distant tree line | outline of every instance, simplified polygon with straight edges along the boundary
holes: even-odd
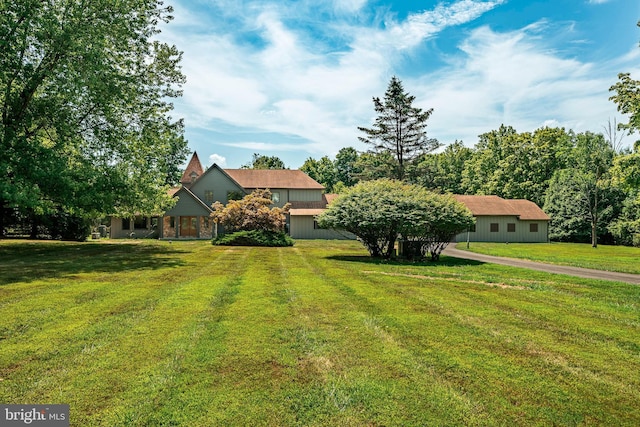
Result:
[[[422,154],[404,165],[404,181],[440,193],[469,194],[492,194],[507,198],[531,200],[543,208],[552,218],[550,226],[550,238],[557,241],[626,244],[640,244],[640,142],[632,149],[615,150],[612,142],[603,135],[590,132],[576,133],[560,128],[543,127],[532,132],[519,133],[509,125],[480,135],[478,143],[472,149],[457,140],[439,152]],[[350,146],[340,150],[334,160],[326,156],[319,159],[308,158],[301,169],[326,187],[326,191],[339,193],[359,182],[385,178],[395,178],[395,160],[389,152],[359,152]]]
[[[616,94],[610,98],[618,104],[620,111],[632,115],[628,124],[609,123],[604,135],[591,132],[578,133],[562,128],[543,127],[532,132],[518,132],[513,127],[502,125],[497,129],[479,135],[479,142],[471,149],[459,141],[455,141],[440,152],[434,152],[442,145],[426,135],[426,123],[432,112],[413,107],[414,97],[405,92],[399,79],[392,77],[383,100],[373,97],[374,109],[378,115],[371,128],[358,127],[365,135],[359,139],[372,148],[360,153],[351,147],[341,149],[332,161],[327,155],[318,160],[309,157],[300,169],[326,187],[326,191],[340,193],[360,182],[384,179],[395,179],[439,193],[494,195],[510,199],[527,199],[541,206],[551,217],[549,237],[553,240],[572,242],[590,242],[595,248],[599,242],[640,246],[640,141],[632,149],[620,149],[625,133],[640,129],[640,83],[623,72],[619,82],[609,89]]]

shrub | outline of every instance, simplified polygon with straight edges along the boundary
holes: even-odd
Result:
[[[429,252],[433,260],[437,260],[441,252],[456,234],[466,229],[474,223],[471,212],[451,196],[436,194],[421,187],[387,179],[373,181],[361,182],[338,197],[318,218],[318,224],[322,227],[350,231],[367,247],[371,256],[389,258],[393,255],[394,244],[398,236],[402,236],[406,243],[403,247],[410,258],[422,258]]]
[[[282,208],[272,207],[273,203],[270,190],[264,189],[257,189],[240,200],[230,200],[226,206],[217,201],[212,206],[214,210],[211,216],[215,222],[223,225],[226,229],[234,231],[241,231],[260,230],[278,232],[283,232],[286,222],[286,214],[289,212],[290,204],[285,204]]]
[[[215,245],[232,246],[256,246],[279,247],[294,246],[294,240],[284,232],[278,232],[262,230],[250,230],[248,231],[240,231],[225,235],[214,239],[212,243]]]

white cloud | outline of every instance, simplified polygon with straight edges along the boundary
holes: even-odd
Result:
[[[211,154],[209,157],[209,165],[217,164],[218,166],[223,167],[223,168],[227,166],[227,161],[225,157],[218,154]]]
[[[598,131],[610,116],[615,115],[615,107],[608,99],[608,88],[615,80],[618,70],[634,71],[627,65],[637,63],[640,50],[635,45],[626,58],[601,65],[587,63],[563,56],[544,43],[545,21],[538,22],[518,31],[499,33],[488,27],[477,28],[460,44],[458,52],[447,58],[451,63],[442,70],[411,79],[404,78],[399,65],[410,51],[447,28],[467,23],[502,4],[506,0],[484,1],[463,0],[453,3],[443,3],[430,10],[410,15],[402,22],[387,14],[384,26],[366,24],[353,17],[332,22],[332,31],[340,35],[343,44],[335,44],[309,33],[303,26],[294,27],[296,13],[307,13],[313,2],[301,1],[300,10],[287,10],[280,4],[239,2],[247,6],[238,12],[238,2],[231,1],[224,13],[235,10],[241,26],[237,33],[217,27],[210,18],[176,7],[178,26],[166,28],[162,36],[184,50],[183,69],[187,77],[183,98],[178,105],[187,127],[199,129],[201,134],[212,131],[222,135],[230,129],[234,137],[206,140],[212,150],[231,155],[217,146],[222,146],[262,152],[304,152],[316,156],[333,155],[345,145],[365,149],[358,139],[357,126],[370,126],[375,115],[371,101],[372,96],[382,96],[391,75],[397,74],[420,106],[436,109],[429,123],[429,134],[445,143],[461,138],[468,145],[476,144],[478,135],[504,124],[512,125],[520,131],[530,131],[545,125],[556,124],[580,131],[588,129]],[[335,0],[326,6],[338,11],[360,13],[367,0]],[[216,0],[219,7],[230,0]],[[188,14],[188,23],[181,14]]]
[[[477,143],[477,135],[498,128],[501,124],[512,125],[519,131],[532,131],[539,127],[552,125],[565,127],[578,132],[588,130],[598,131],[607,118],[615,113],[615,107],[608,99],[608,89],[615,79],[615,72],[597,68],[595,64],[583,63],[575,59],[562,58],[540,40],[534,33],[540,29],[535,25],[515,32],[497,33],[487,27],[482,27],[472,32],[469,38],[460,46],[465,55],[457,62],[434,76],[405,84],[409,92],[413,86],[419,104],[424,104],[425,108],[434,107],[435,111],[430,121],[431,135],[446,143],[451,142],[455,139],[463,139],[468,146]]]
[[[436,35],[444,29],[448,27],[460,25],[476,19],[488,11],[503,3],[506,0],[487,1],[487,2],[472,0],[462,0],[449,5],[439,4],[432,10],[409,15],[404,22],[395,22],[391,20],[385,23],[385,29],[375,29],[362,32],[353,45],[357,48],[362,48],[375,51],[394,52],[410,49],[422,44],[425,40]]]

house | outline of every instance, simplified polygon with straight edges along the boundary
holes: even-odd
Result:
[[[475,226],[467,232],[460,233],[455,237],[456,242],[470,241],[481,242],[519,242],[523,243],[538,242],[548,242],[548,234],[550,217],[539,207],[533,202],[522,199],[509,200],[493,195],[454,195],[457,201],[461,202],[471,211],[476,220]]]
[[[292,204],[287,220],[287,227],[291,237],[301,239],[342,239],[348,237],[336,231],[318,228],[314,217],[323,211],[335,196],[324,194],[324,187],[300,170],[265,170],[243,169],[224,169],[215,164],[204,170],[195,151],[181,178],[181,186],[171,190],[171,194],[178,199],[175,205],[158,218],[149,218],[148,223],[157,223],[158,237],[162,239],[211,239],[218,233],[223,231],[221,226],[216,226],[210,218],[212,203],[219,202],[226,205],[229,200],[239,199],[257,189],[268,189],[272,192],[273,207],[282,207],[287,203]],[[139,236],[131,221],[116,218],[112,220],[111,237],[128,237],[132,231]]]

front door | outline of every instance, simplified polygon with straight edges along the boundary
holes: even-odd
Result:
[[[180,237],[190,237],[197,238],[197,230],[196,226],[197,222],[197,217],[193,216],[182,216],[180,222]]]

